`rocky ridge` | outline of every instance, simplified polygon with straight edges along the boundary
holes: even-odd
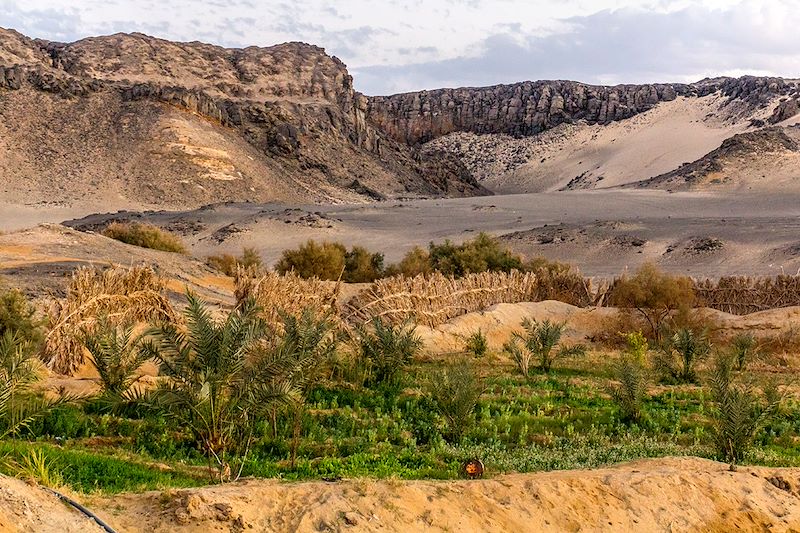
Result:
[[[766,105],[776,97],[800,94],[800,87],[795,83],[779,78],[745,76],[741,78],[706,79],[694,84],[664,84],[622,85],[611,87],[589,85],[571,81],[536,81],[480,88],[441,89],[369,98],[367,113],[372,122],[397,140],[411,144],[424,143],[453,132],[469,132],[479,134],[504,134],[516,137],[532,136],[563,123],[603,124],[627,119],[651,109],[659,103],[673,100],[678,97],[701,97],[719,92],[728,98],[728,104],[742,113]]]
[[[415,150],[390,139],[366,120],[366,99],[353,90],[352,80],[343,63],[317,47],[301,43],[289,43],[267,48],[228,49],[200,43],[174,43],[138,34],[122,34],[88,39],[68,44],[29,39],[13,31],[0,29],[0,89],[24,93],[34,91],[51,95],[66,102],[112,95],[116,106],[132,108],[154,103],[185,111],[217,124],[245,141],[278,168],[251,170],[250,181],[258,181],[259,173],[275,175],[274,181],[294,179],[299,198],[315,201],[370,199],[351,185],[361,183],[381,196],[428,196],[488,194],[465,171],[458,161],[450,159],[430,161]],[[265,183],[260,187],[231,187],[221,191],[218,183],[210,183],[227,199],[273,200],[276,183]],[[0,94],[0,112],[12,108],[18,97]],[[63,169],[38,167],[28,173],[56,174]],[[158,202],[158,197],[170,192],[157,189],[143,200]],[[222,181],[236,181],[241,168],[226,175]],[[45,151],[65,151],[63,146],[41,147]],[[160,174],[159,169],[145,169],[141,174]],[[55,101],[53,107],[67,108]]]

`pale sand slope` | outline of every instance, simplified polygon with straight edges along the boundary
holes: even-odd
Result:
[[[545,132],[534,138],[535,154],[528,162],[511,171],[490,176],[482,184],[497,193],[517,193],[555,191],[572,184],[570,188],[608,188],[658,175],[677,168],[684,163],[693,161],[718,147],[728,137],[751,129],[749,118],[765,118],[771,112],[772,106],[747,117],[734,116],[736,109],[721,107],[727,99],[718,94],[700,98],[679,98],[670,102],[664,102],[650,110],[626,120],[604,125],[573,125]],[[760,175],[775,170],[763,166],[758,168]],[[790,119],[785,124],[796,123],[797,119]]]
[[[618,312],[616,308],[581,308],[557,301],[542,301],[544,302],[504,303],[495,305],[482,312],[475,312],[462,315],[434,328],[419,325],[416,329],[424,341],[426,350],[431,353],[446,353],[463,350],[465,339],[479,329],[486,335],[490,349],[500,350],[503,344],[511,338],[513,332],[520,331],[524,319],[543,321],[547,320],[566,323],[564,339],[573,342],[585,342],[604,330],[604,323]],[[800,327],[800,307],[789,307],[738,316],[711,309],[701,310],[711,321],[719,326],[719,335],[731,336],[744,331],[751,333],[757,337],[774,336]]]
[[[514,250],[532,257],[538,255],[573,263],[589,276],[617,275],[626,268],[633,269],[645,261],[657,262],[663,269],[703,277],[731,274],[762,274],[795,273],[800,265],[800,239],[797,232],[800,209],[797,193],[713,193],[636,190],[598,190],[563,193],[527,194],[460,199],[389,202],[367,205],[315,206],[291,206],[272,204],[220,204],[192,211],[145,213],[140,217],[170,229],[187,228],[184,238],[196,257],[223,252],[240,254],[242,247],[254,247],[271,266],[279,258],[282,251],[310,239],[339,241],[348,246],[359,245],[385,253],[387,262],[397,261],[412,247],[446,239],[458,242],[474,237],[480,231],[509,236],[507,242]],[[720,239],[722,247],[706,253],[684,253],[694,237]],[[139,218],[139,214],[124,213],[94,216],[74,224],[96,226],[110,219]],[[631,238],[644,239],[644,246],[633,246]],[[539,234],[556,237],[540,244]]]
[[[800,469],[741,467],[734,473],[724,464],[697,458],[648,459],[603,469],[505,475],[486,480],[449,482],[435,481],[390,481],[349,480],[336,483],[314,482],[290,483],[256,480],[221,486],[176,491],[168,495],[156,492],[107,498],[88,498],[87,504],[113,526],[124,532],[219,532],[240,531],[277,532],[300,531],[374,531],[543,532],[588,531],[695,532],[762,531],[784,532],[800,530]]]

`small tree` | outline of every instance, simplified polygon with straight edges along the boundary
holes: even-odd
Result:
[[[645,362],[648,346],[646,338],[639,332],[626,334],[627,349],[614,366],[614,371],[618,384],[611,389],[612,397],[619,407],[622,420],[627,423],[640,423],[644,418],[643,404],[647,396],[647,390],[648,382]]]
[[[285,250],[275,267],[278,272],[282,274],[293,272],[304,278],[316,277],[322,280],[339,280],[345,269],[345,261],[346,249],[342,244],[329,242],[318,243],[314,240],[310,240],[295,250]]]
[[[382,253],[371,253],[365,248],[358,246],[354,246],[345,255],[345,273],[343,277],[344,281],[351,283],[359,283],[372,282],[384,275],[384,257]]]
[[[696,333],[688,328],[682,328],[673,334],[656,354],[654,361],[655,368],[660,373],[663,380],[672,382],[685,383],[695,382],[697,378],[696,371],[696,364],[707,357],[711,349],[711,345],[705,332]]]
[[[291,466],[295,465],[301,435],[302,421],[310,391],[322,378],[324,370],[328,369],[335,353],[337,340],[333,332],[333,325],[326,317],[318,319],[311,309],[307,309],[298,317],[282,313],[283,324],[282,332],[273,336],[268,344],[260,346],[256,353],[256,359],[260,368],[259,375],[269,375],[274,383],[289,384],[296,393],[291,396],[286,404],[292,421]]]
[[[466,359],[462,359],[455,364],[441,368],[430,376],[427,386],[429,396],[445,419],[447,426],[447,436],[455,442],[459,441],[466,430],[474,420],[474,414],[479,400],[485,389],[481,379]]]
[[[148,353],[159,363],[161,372],[170,380],[161,384],[154,394],[155,406],[161,407],[183,427],[188,429],[198,445],[208,458],[210,466],[213,460],[217,463],[219,481],[223,481],[231,477],[229,453],[240,452],[241,459],[240,473],[252,442],[254,421],[266,415],[277,403],[288,404],[297,393],[291,382],[279,379],[286,372],[281,366],[262,364],[252,355],[257,345],[265,337],[266,325],[258,317],[258,308],[251,299],[231,313],[222,321],[214,320],[206,304],[189,293],[185,317],[187,326],[185,330],[169,322],[150,331],[152,338],[144,346]]]
[[[743,371],[749,362],[758,357],[759,353],[759,349],[753,335],[748,333],[749,334],[739,334],[732,339],[731,348],[735,359],[736,365],[738,371]]]
[[[566,327],[566,323],[554,323],[548,320],[540,322],[525,319],[522,324],[525,333],[514,333],[511,340],[504,345],[504,350],[509,353],[517,365],[519,370],[526,378],[530,376],[530,368],[532,360],[538,362],[538,368],[543,372],[548,373],[557,359],[570,356],[581,355],[585,354],[585,347],[581,345],[576,345],[568,347],[559,345],[561,338]]]
[[[712,412],[714,443],[720,458],[733,464],[740,462],[751,446],[757,434],[775,413],[779,407],[781,398],[774,384],[770,384],[761,393],[750,384],[742,382],[734,376],[733,368],[736,363],[731,356],[719,353],[715,359],[714,371],[711,376],[710,385],[714,408]]]
[[[422,348],[422,340],[416,333],[411,324],[407,323],[397,326],[388,323],[384,324],[380,317],[375,317],[370,323],[369,327],[360,326],[357,330],[358,342],[360,357],[368,367],[368,384],[387,386],[391,388],[396,388],[400,386],[400,379],[403,371]]]
[[[484,357],[488,351],[488,342],[486,337],[480,329],[479,329],[467,337],[465,343],[465,347],[467,352],[478,358]]]
[[[691,280],[687,278],[671,276],[660,271],[652,264],[644,264],[632,278],[624,277],[618,281],[614,287],[611,300],[616,305],[623,308],[633,309],[643,317],[649,326],[653,337],[657,342],[661,341],[664,321],[675,311],[682,307],[691,307],[695,299],[694,289]]]
[[[396,275],[400,274],[408,277],[412,277],[432,273],[432,268],[429,253],[419,246],[416,246],[407,253],[400,262],[387,268],[386,275]]]

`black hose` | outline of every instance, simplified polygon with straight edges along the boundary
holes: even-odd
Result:
[[[94,521],[108,533],[116,533],[116,531],[112,528],[99,517],[82,505],[63,494],[55,490],[49,488],[43,487],[43,489],[51,493],[77,510]]]

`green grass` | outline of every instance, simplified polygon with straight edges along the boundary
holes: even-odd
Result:
[[[136,492],[174,487],[188,487],[197,486],[207,483],[208,477],[200,473],[192,475],[171,468],[165,471],[154,464],[124,458],[105,455],[93,450],[70,447],[61,447],[50,444],[19,441],[0,441],[0,453],[5,459],[2,469],[4,474],[15,475],[14,461],[18,463],[32,450],[41,451],[66,484],[75,490],[87,493],[99,492],[110,494],[122,492]]]
[[[690,455],[712,458],[708,391],[693,385],[658,387],[645,403],[646,419],[637,426],[625,426],[608,392],[608,368],[590,360],[565,361],[548,376],[536,374],[527,380],[516,374],[512,366],[489,356],[475,361],[488,387],[460,444],[446,443],[443,437],[444,423],[423,391],[424,377],[441,362],[417,363],[409,369],[402,394],[397,396],[380,391],[333,384],[313,390],[302,424],[302,437],[296,467],[289,467],[290,424],[279,418],[276,435],[269,421],[261,420],[255,426],[257,438],[244,465],[243,475],[294,480],[303,479],[370,477],[412,479],[428,478],[447,479],[457,478],[463,461],[477,456],[485,462],[488,474],[596,467],[639,458]],[[31,441],[18,440],[0,443],[0,453],[18,460],[31,448],[40,449],[54,462],[65,482],[78,491],[110,493],[202,485],[210,482],[205,460],[184,432],[143,409],[112,416],[91,402],[82,406],[62,407],[32,426]],[[786,400],[780,412],[761,434],[746,462],[774,466],[800,466],[800,411],[797,400]]]

